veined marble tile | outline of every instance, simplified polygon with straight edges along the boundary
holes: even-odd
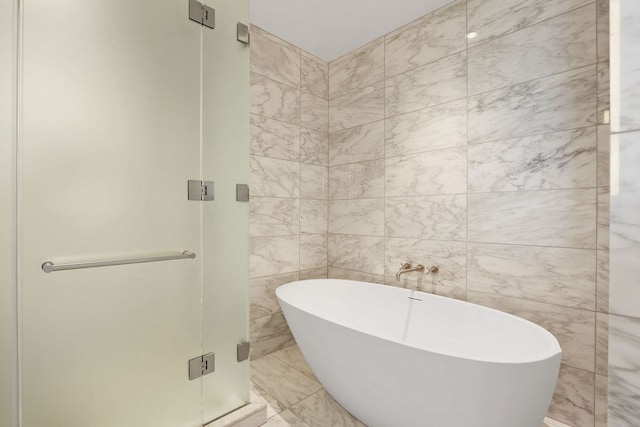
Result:
[[[418,68],[387,79],[385,87],[385,111],[387,117],[405,113],[463,98],[467,95],[467,55],[465,51],[441,59]]]
[[[299,199],[260,197],[253,197],[250,202],[249,229],[249,237],[258,237],[292,235],[299,234],[300,230],[299,223]]]
[[[385,155],[388,157],[467,145],[467,111],[466,100],[463,99],[386,119],[385,124]]]
[[[299,236],[268,237],[254,237],[249,239],[249,254],[250,278],[260,277],[295,271],[299,270]]]
[[[384,274],[384,241],[383,237],[344,235],[331,234],[329,237],[328,264],[330,268],[338,268],[345,269],[378,275]]]
[[[301,128],[300,151],[300,162],[305,163],[326,166],[328,165],[328,132],[322,132]]]
[[[381,37],[329,63],[329,76],[330,88],[329,88],[330,100],[353,90],[365,87],[384,80],[384,38]]]
[[[276,42],[275,37],[270,35],[265,31],[253,25],[251,31],[251,38],[250,53],[251,57],[250,66],[251,72],[259,74],[296,88],[300,88],[300,49],[288,44],[286,44],[282,41]]]
[[[328,63],[306,52],[302,51],[301,60],[301,89],[314,95],[323,99],[328,99],[328,88],[329,84],[328,77]]]
[[[427,240],[407,238],[387,238],[385,242],[385,275],[394,277],[402,263],[409,262],[415,265],[420,264],[424,265],[427,269],[432,266],[438,266],[440,271],[437,275],[415,272],[409,273],[402,276],[402,282],[405,287],[415,287],[419,290],[428,291],[433,285],[466,290],[466,243],[462,242]]]
[[[595,404],[594,400],[595,390],[595,378],[594,373],[564,365],[561,365],[559,377],[556,389],[548,415],[571,426],[589,426],[594,425],[594,420]]]
[[[608,383],[608,377],[606,376],[596,374],[595,377],[595,427],[607,427],[608,423],[607,421]]]
[[[597,250],[597,294],[596,307],[597,311],[608,313],[609,311],[609,251]]]
[[[345,234],[375,236],[384,236],[384,226],[385,202],[383,198],[376,199],[366,199],[334,200],[329,202],[329,233],[338,234]]]
[[[617,0],[610,3],[611,33],[611,46],[618,47],[611,50],[611,75],[617,77],[612,80],[611,95],[611,124],[613,132],[640,130],[640,85],[638,85],[638,77],[640,73],[640,3],[634,0]]]
[[[316,392],[323,388],[320,384],[272,355],[268,355],[257,360],[253,360],[251,364],[252,370],[251,376],[252,381],[272,396],[284,407],[288,408],[306,398]]]
[[[324,166],[301,164],[300,167],[301,184],[300,197],[304,199],[327,199],[328,187],[328,168]]]
[[[263,427],[311,427],[295,415],[289,410],[286,410],[274,416],[269,418],[266,424],[263,424]]]
[[[334,132],[346,129],[380,120],[384,118],[385,110],[385,89],[384,82],[380,82],[351,92],[345,95],[331,99],[329,103],[329,128],[330,132]]]
[[[250,154],[293,161],[298,161],[300,156],[300,127],[287,123],[252,114],[250,117],[250,131],[251,135],[250,150]]]
[[[305,92],[302,92],[301,97],[301,126],[323,132],[328,132],[328,101]]]
[[[605,313],[596,313],[596,346],[595,373],[603,375],[608,375],[608,351],[609,329],[609,315]]]
[[[640,212],[640,159],[640,132],[612,135],[611,168],[612,180],[611,184],[610,241],[610,313],[635,317],[640,317],[640,287],[637,282],[640,275]]]
[[[610,150],[611,146],[610,137],[610,125],[602,125],[597,127],[598,149],[598,176],[597,183],[598,187],[609,187],[611,183],[610,174]]]
[[[609,61],[610,55],[610,31],[609,16],[610,10],[609,6],[610,0],[596,0],[597,14],[597,54],[598,62],[605,61]]]
[[[329,166],[337,165],[384,158],[384,121],[379,121],[345,130],[329,134]]]
[[[298,125],[300,122],[300,112],[299,89],[276,81],[255,73],[251,73],[251,85],[250,89],[251,109],[251,113],[260,115]]]
[[[251,403],[263,403],[267,405],[267,418],[271,418],[280,413],[285,409],[271,396],[268,393],[251,381],[250,382],[250,395]]]
[[[366,427],[337,403],[325,390],[321,390],[291,407],[290,410],[309,425],[314,426],[353,427]]]
[[[602,62],[597,64],[597,78],[598,82],[597,86],[598,92],[598,124],[608,124],[610,121],[610,71],[609,62]]]
[[[469,192],[511,191],[526,190],[559,189],[596,187],[597,155],[597,139],[595,126],[576,130],[551,133],[470,145],[468,150],[469,162]]]
[[[335,199],[377,198],[384,197],[384,173],[385,170],[384,159],[371,161],[334,166],[329,168],[329,199]]]
[[[291,366],[303,373],[309,377],[317,381],[313,372],[306,361],[302,353],[297,345],[293,345],[295,346],[288,347],[277,352],[273,353],[273,356],[279,359],[290,366]]]
[[[556,131],[580,128],[595,124],[596,120],[597,95],[596,82],[596,64],[578,69],[474,96],[468,98],[469,143],[499,140]]]
[[[543,327],[553,334],[559,342],[563,352],[563,363],[569,366],[586,370],[593,374],[595,367],[595,312],[539,302],[468,290],[469,301],[510,313],[528,320]],[[563,422],[563,418],[552,416],[554,418]],[[577,425],[586,425],[578,422]]]
[[[386,35],[385,40],[385,75],[389,77],[426,64],[466,49],[466,2],[458,0],[446,6]]]
[[[257,197],[277,197],[298,198],[300,190],[299,164],[295,162],[256,156],[250,156],[250,185],[252,196]]]
[[[591,0],[469,0],[467,8],[468,20],[468,31],[478,33],[476,37],[469,40],[469,46],[473,46],[529,26],[556,16],[592,2]]]
[[[595,3],[580,8],[469,49],[468,55],[469,71],[469,94],[475,94],[509,86],[596,63],[596,18]]]
[[[327,266],[327,254],[328,250],[327,241],[327,234],[304,234],[300,236],[300,270],[305,270],[318,268]]]
[[[389,286],[394,286],[429,293],[435,295],[451,298],[463,301],[467,301],[467,290],[463,288],[444,286],[438,283],[434,276],[419,277],[403,275],[399,283],[395,278],[395,274],[392,276],[389,275],[385,276],[385,284]]]
[[[590,310],[595,310],[596,290],[595,250],[506,245],[469,243],[467,249],[468,289],[476,291]]]
[[[367,282],[377,284],[384,284],[384,276],[367,273],[345,269],[329,267],[328,272],[328,277],[331,279],[338,279],[358,281]]]
[[[306,270],[300,270],[300,280],[324,279],[328,278],[328,269],[325,261],[325,266],[317,268]],[[327,251],[325,247],[325,254]],[[326,260],[326,254],[325,257]]]
[[[597,249],[605,250],[609,250],[609,238],[610,206],[610,200],[609,188],[605,187],[598,188],[597,228]]]
[[[414,237],[418,236],[425,239],[466,241],[466,214],[467,210],[466,195],[439,195],[437,196],[422,196],[391,198],[386,198],[385,209],[385,235],[391,237]]]
[[[610,319],[609,354],[609,381],[608,422],[610,427],[624,427],[640,425],[640,413],[638,409],[640,405],[640,319],[611,315]]]
[[[300,199],[300,232],[304,234],[323,234],[327,233],[328,213],[328,204],[326,200],[322,200]]]
[[[474,242],[517,244],[596,249],[596,189],[579,189],[577,190],[551,190],[523,192],[490,193],[468,194],[468,240]]]
[[[556,420],[546,417],[542,426],[540,427],[572,427],[570,426],[569,426]]]
[[[250,279],[249,284],[250,308],[250,315],[251,319],[257,319],[265,316],[272,315],[281,311],[277,298],[274,291],[280,286],[287,283],[299,280],[299,274],[297,271],[289,273],[259,278]]]
[[[425,195],[467,193],[467,152],[466,147],[462,147],[389,158],[385,160],[386,197]]]
[[[283,315],[281,311],[270,315],[265,316],[255,319],[251,319],[250,324],[251,350],[252,368],[255,360],[286,347],[295,344],[295,340],[291,334]]]

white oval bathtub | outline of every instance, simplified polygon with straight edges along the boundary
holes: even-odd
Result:
[[[541,327],[523,319],[492,309],[452,299],[395,287],[343,280],[323,279],[293,282],[279,287],[276,293],[286,319],[302,352],[313,371],[327,391],[344,407],[361,421],[371,427],[540,427],[550,404],[560,366],[561,350],[555,337]]]

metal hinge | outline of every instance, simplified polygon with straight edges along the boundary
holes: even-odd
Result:
[[[237,41],[241,42],[241,43],[249,45],[250,43],[250,36],[249,27],[245,24],[238,22],[237,25]]]
[[[208,6],[204,5],[200,2],[196,0],[189,0],[189,19],[190,19],[207,27],[213,29],[215,28],[215,9]]]
[[[237,362],[242,362],[248,359],[250,354],[250,343],[248,342],[244,342],[242,343],[237,345]]]
[[[212,181],[188,180],[188,200],[199,201],[210,201],[214,200],[214,182]]]
[[[236,201],[243,202],[248,202],[250,199],[250,193],[249,186],[246,184],[236,184]]]
[[[209,353],[202,356],[189,360],[188,364],[189,370],[189,380],[193,380],[203,376],[215,372],[215,353]]]

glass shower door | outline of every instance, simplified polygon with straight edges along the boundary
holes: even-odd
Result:
[[[219,1],[205,0],[205,4],[216,9],[216,30],[205,28],[203,32],[203,176],[215,182],[215,202],[204,204],[203,231],[204,255],[203,352],[216,352],[216,373],[203,377],[204,422],[215,419],[249,402],[249,360],[238,359],[237,345],[249,341],[248,284],[248,227],[249,205],[247,201],[236,200],[236,184],[249,184],[249,45],[237,41],[237,23],[248,23],[248,0],[229,0]]]
[[[201,177],[201,26],[187,19],[187,1],[171,0],[136,2],[125,0],[23,0],[22,133],[20,143],[20,302],[22,413],[23,427],[201,426],[202,422],[202,379],[190,381],[187,372],[188,360],[202,355],[202,202],[187,201],[187,180]],[[45,273],[41,267],[46,260],[58,266],[73,263],[178,255],[187,250],[197,254],[196,258]]]

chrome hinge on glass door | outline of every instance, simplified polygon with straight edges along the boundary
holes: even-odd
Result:
[[[208,6],[204,5],[200,2],[196,0],[189,0],[189,19],[190,19],[207,27],[213,29],[215,28],[215,10]]]
[[[188,180],[188,200],[199,201],[214,201],[214,182],[212,181]]]
[[[188,367],[189,365],[189,380],[193,380],[203,376],[211,373],[215,371],[215,353],[209,353],[202,356],[189,360]]]

